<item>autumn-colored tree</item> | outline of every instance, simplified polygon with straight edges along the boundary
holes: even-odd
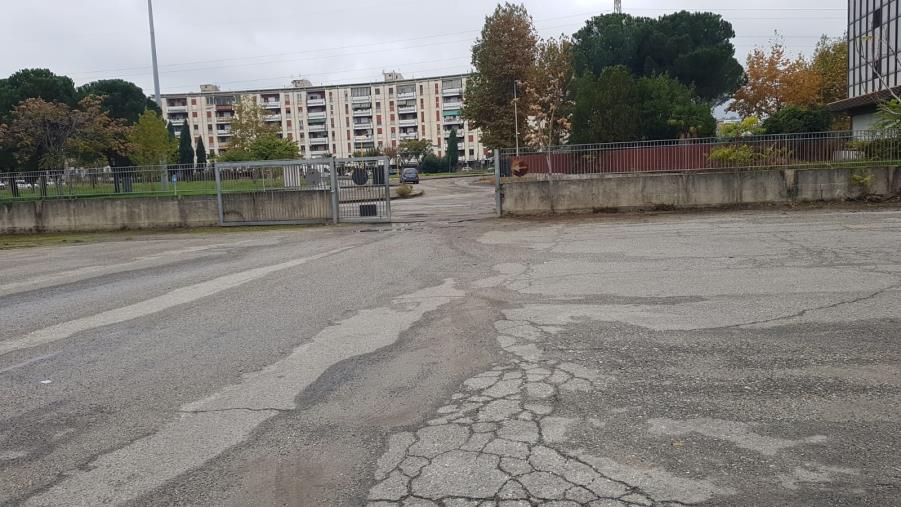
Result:
[[[821,77],[801,55],[794,60],[788,58],[781,43],[773,42],[768,53],[757,47],[747,58],[746,84],[734,93],[734,101],[728,109],[737,112],[743,116],[752,116],[765,117],[773,114],[785,106],[812,107],[820,103]]]
[[[569,96],[570,87],[573,77],[572,54],[572,43],[568,37],[562,36],[558,39],[550,38],[539,43],[537,49],[537,55],[534,66],[528,80],[527,89],[531,106],[529,112],[531,119],[526,140],[531,146],[544,147],[561,144],[567,141],[571,130],[571,108],[572,102]]]
[[[19,167],[31,170],[59,170],[67,168],[70,162],[80,165],[106,164],[109,152],[124,152],[125,140],[125,128],[120,122],[111,119],[101,110],[100,100],[94,97],[88,97],[79,102],[75,109],[61,102],[49,102],[39,98],[25,99],[12,110],[9,123],[3,130],[3,144],[13,150]]]
[[[487,17],[481,33],[472,50],[472,62],[475,72],[469,80],[463,115],[470,123],[471,128],[480,128],[482,141],[488,148],[503,148],[515,145],[517,126],[514,120],[514,87],[527,80],[532,70],[536,53],[537,36],[531,17],[524,6],[506,3],[497,7],[493,14]],[[527,95],[518,99],[518,129],[521,134],[527,133],[529,104]]]

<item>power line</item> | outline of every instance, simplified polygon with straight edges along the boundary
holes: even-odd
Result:
[[[317,48],[294,52],[263,54],[250,56],[189,61],[162,65],[163,73],[171,72],[172,68],[202,64],[224,63],[233,61],[250,60],[316,53],[326,51],[367,48],[405,42],[411,42],[466,34],[479,33],[481,29],[450,32],[419,37],[379,42],[348,45],[326,48]],[[90,74],[102,74],[114,72],[148,70],[149,66],[135,66],[129,67],[111,68],[77,72],[68,72],[65,74],[76,77],[86,77]],[[841,9],[811,9],[789,8],[763,9],[747,9],[725,8],[714,11],[816,11],[843,10]],[[546,18],[536,21],[546,21],[589,16],[596,16],[598,12],[589,12]],[[784,17],[737,18],[732,19],[763,20],[786,20]],[[642,11],[668,12],[668,9],[658,9],[640,8],[628,10]],[[824,17],[816,18],[805,16],[803,20],[818,19],[825,20],[829,19],[844,20],[844,17],[828,18]]]

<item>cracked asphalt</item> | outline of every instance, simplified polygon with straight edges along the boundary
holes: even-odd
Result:
[[[410,224],[219,233],[138,235],[96,244],[0,251],[0,416],[0,505],[332,505],[409,506],[894,505],[901,492],[901,210],[758,211],[539,219],[472,220],[492,196],[474,186],[437,182],[427,213],[406,202]],[[433,206],[474,198],[469,217],[460,206],[442,217]]]

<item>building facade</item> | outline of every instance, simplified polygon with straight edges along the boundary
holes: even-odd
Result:
[[[318,157],[325,156],[350,157],[353,153],[375,148],[397,147],[402,141],[410,139],[429,139],[439,157],[446,152],[449,134],[456,128],[461,162],[473,163],[485,160],[487,155],[477,129],[471,129],[461,116],[468,75],[455,75],[409,80],[396,73],[386,73],[384,82],[326,86],[314,86],[306,80],[294,80],[292,88],[251,90],[224,92],[214,85],[202,85],[199,93],[163,95],[163,115],[177,128],[188,122],[195,146],[198,138],[203,139],[206,148],[213,156],[227,151],[235,103],[246,98],[254,99],[266,112],[264,120],[276,127],[282,137],[297,141],[302,157]]]
[[[901,91],[901,61],[899,61],[899,0],[848,0],[848,99],[832,104],[831,108],[835,111],[848,112],[851,116],[853,130],[870,130],[876,122],[876,112],[879,103],[892,97],[892,90],[897,94]]]

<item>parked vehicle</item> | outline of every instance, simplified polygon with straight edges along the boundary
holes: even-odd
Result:
[[[410,168],[404,168],[401,173],[400,180],[400,184],[411,183],[416,184],[420,183],[419,172],[417,168],[408,167]]]

